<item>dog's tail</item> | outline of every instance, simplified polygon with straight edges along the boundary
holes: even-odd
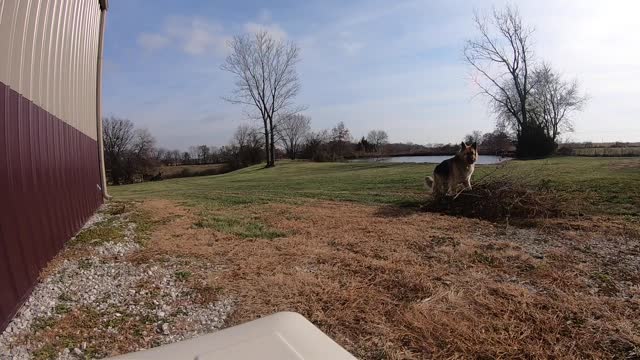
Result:
[[[429,191],[433,191],[434,179],[430,176],[426,176],[424,182],[425,188]]]

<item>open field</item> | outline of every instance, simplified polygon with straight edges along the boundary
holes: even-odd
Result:
[[[112,242],[118,244],[126,231],[112,231],[108,224],[133,223],[138,244],[122,256],[92,260],[89,266],[115,261],[132,273],[134,294],[121,307],[96,310],[70,307],[65,313],[34,320],[30,341],[38,344],[38,354],[52,355],[87,338],[86,351],[100,357],[157,345],[223,326],[230,326],[278,311],[298,311],[360,359],[479,358],[639,358],[640,352],[640,159],[584,158],[571,157],[479,167],[474,180],[496,172],[509,172],[564,193],[579,209],[570,217],[542,219],[527,228],[421,211],[425,196],[421,181],[434,165],[282,162],[272,169],[253,167],[218,176],[178,179],[110,188],[115,198],[108,212],[125,216],[127,221],[116,219],[80,234],[47,271],[57,275],[71,260],[82,266],[83,258]],[[189,320],[209,307],[216,309],[214,322],[196,326]],[[134,276],[137,268],[154,270],[148,281]],[[163,284],[177,286],[180,296],[171,298]],[[157,315],[157,301],[171,309],[160,319]],[[125,310],[138,303],[151,304],[150,309]]]
[[[640,156],[640,147],[595,147],[591,148],[579,148],[573,149],[573,154],[577,156],[601,156],[605,157],[628,156]]]
[[[422,203],[425,197],[423,182],[424,176],[431,173],[435,165],[429,164],[330,163],[292,162],[280,162],[274,170],[264,170],[259,165],[219,176],[182,179],[114,187],[110,189],[119,199],[130,199],[161,198],[173,200],[193,206],[198,205],[208,207],[232,205],[295,202],[311,199],[347,201],[373,205],[382,204],[416,207]],[[619,215],[640,213],[640,158],[593,158],[559,157],[547,160],[525,161],[510,161],[506,165],[490,166],[478,166],[474,176],[476,180],[492,172],[516,173],[531,181],[545,181],[553,188],[585,201],[585,213]]]

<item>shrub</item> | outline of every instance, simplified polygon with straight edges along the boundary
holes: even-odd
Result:
[[[540,158],[549,156],[555,151],[556,145],[554,141],[545,131],[543,127],[536,123],[532,123],[522,127],[517,136],[516,156],[520,158]]]

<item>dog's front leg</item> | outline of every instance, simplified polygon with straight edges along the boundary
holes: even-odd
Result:
[[[470,179],[471,179],[470,177],[466,179],[466,184],[465,184],[468,190],[472,190],[472,187]]]
[[[447,195],[451,196],[455,194],[455,185],[451,184],[448,185]]]

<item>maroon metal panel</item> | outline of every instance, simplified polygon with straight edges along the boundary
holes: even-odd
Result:
[[[78,130],[52,115],[0,82],[0,330],[4,329],[11,318],[36,284],[39,272],[80,228],[102,202],[102,195],[98,188],[100,177],[97,142]]]
[[[12,251],[10,245],[0,240],[0,284],[3,284],[0,293],[0,304],[9,304],[15,301],[18,297],[18,289],[14,279],[10,274],[12,267],[11,259]],[[7,147],[8,147],[7,136],[7,131],[8,123],[4,120],[0,125],[0,189],[5,189],[9,188],[9,167]],[[9,214],[7,213],[10,200],[7,196],[0,199],[0,239],[8,238],[12,236],[15,229],[7,227],[5,223]],[[8,116],[8,89],[0,82],[0,119],[6,119]],[[0,319],[5,319],[10,316],[10,312],[8,308],[0,305]]]

